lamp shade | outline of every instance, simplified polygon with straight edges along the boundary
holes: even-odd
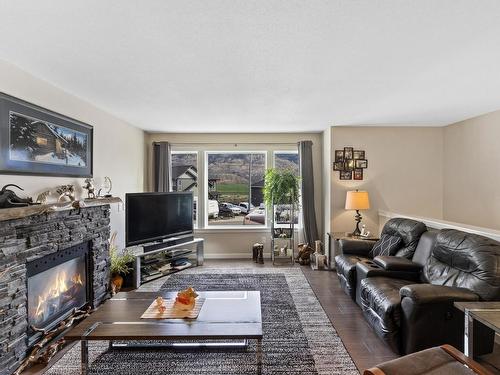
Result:
[[[345,207],[346,210],[364,210],[370,208],[369,197],[368,192],[364,191],[360,191],[356,190],[357,191],[347,191]]]

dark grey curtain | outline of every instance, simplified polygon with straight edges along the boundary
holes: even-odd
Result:
[[[171,160],[171,145],[167,142],[154,142],[153,145],[153,156],[154,192],[169,192],[171,189],[171,177],[172,173]]]
[[[316,218],[315,212],[314,193],[313,160],[312,162],[312,141],[300,141],[298,145],[299,151],[301,182],[302,206],[304,232],[305,242],[314,247],[314,241],[319,240]]]

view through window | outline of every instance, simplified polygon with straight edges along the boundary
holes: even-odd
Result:
[[[263,195],[264,177],[266,165],[266,152],[208,152],[206,160],[207,165],[208,193],[207,213],[209,226],[216,225],[236,226],[245,225],[266,226],[266,211],[263,201]]]
[[[192,191],[194,196],[194,212],[193,219],[196,224],[197,216],[196,212],[198,204],[198,173],[197,152],[172,152],[172,191],[184,192],[187,191]]]

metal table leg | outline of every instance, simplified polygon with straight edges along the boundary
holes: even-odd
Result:
[[[81,375],[87,375],[89,366],[88,359],[88,344],[87,340],[81,340]]]
[[[262,340],[258,338],[256,347],[257,365],[257,374],[260,375],[262,374]]]
[[[473,324],[474,326],[474,320],[472,316],[471,317],[470,312],[467,308],[465,311],[465,316],[464,339],[464,354],[470,358],[473,359],[473,354],[474,356],[473,349],[474,339],[473,334],[474,336]]]

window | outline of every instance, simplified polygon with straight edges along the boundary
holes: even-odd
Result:
[[[263,203],[263,187],[266,164],[266,152],[240,152],[206,152],[206,165],[207,193],[208,197],[206,214],[208,226],[238,226],[245,225],[266,226],[266,210]]]
[[[193,219],[196,225],[197,218],[198,192],[198,164],[197,162],[198,156],[197,152],[174,152],[172,154],[172,177],[171,181],[172,191],[184,192],[187,191],[192,191],[194,196],[194,210]]]
[[[299,156],[298,151],[274,151],[274,167],[278,169],[287,169],[293,171],[296,176],[300,178],[300,169]],[[286,224],[290,222],[291,215],[291,211],[289,206],[285,205],[278,205],[274,207],[274,211],[275,225]],[[294,211],[294,224],[298,225],[300,216],[300,206]]]

